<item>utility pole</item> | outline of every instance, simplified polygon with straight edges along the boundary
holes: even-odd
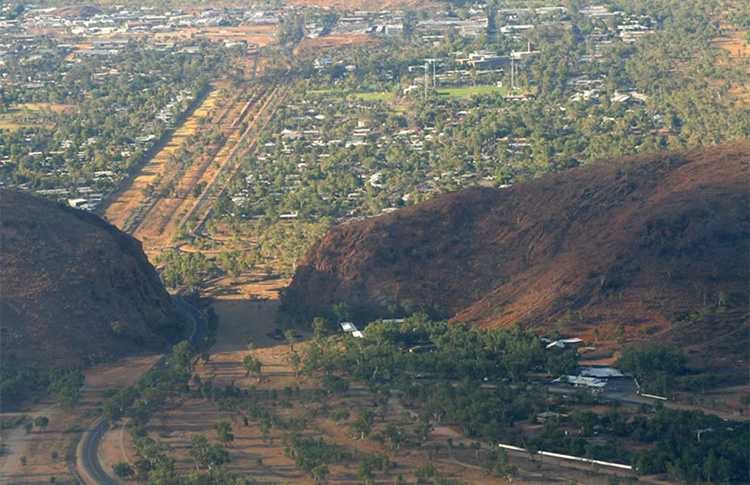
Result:
[[[424,98],[426,98],[427,97],[428,85],[429,80],[428,75],[429,64],[425,61],[424,70]]]

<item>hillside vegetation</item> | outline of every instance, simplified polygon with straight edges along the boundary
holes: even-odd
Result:
[[[2,189],[0,195],[2,202],[2,217],[0,221],[0,301],[3,367],[11,369],[32,364],[70,366],[127,354],[141,349],[158,348],[180,336],[183,330],[181,317],[141,248],[141,243],[94,215],[14,191]]]
[[[478,325],[508,326],[516,322],[591,338],[615,337],[620,342],[644,339],[666,330],[664,338],[678,343],[695,342],[722,350],[722,356],[737,351],[746,362],[747,349],[742,336],[747,335],[748,255],[748,166],[750,147],[748,143],[697,150],[665,152],[596,163],[502,189],[473,188],[442,195],[424,203],[390,214],[336,227],[310,249],[297,271],[285,298],[286,308],[308,317],[329,312],[335,304],[346,303],[361,320],[370,321],[376,316],[402,316],[418,307]]]

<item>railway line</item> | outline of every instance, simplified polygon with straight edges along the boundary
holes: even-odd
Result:
[[[154,197],[148,204],[141,206],[136,214],[129,221],[123,229],[142,240],[149,239],[161,239],[170,236],[169,232],[183,226],[187,219],[180,217],[183,213],[192,214],[196,203],[201,204],[202,196],[195,201],[191,198],[191,194],[202,181],[206,181],[206,187],[210,187],[225,167],[254,125],[253,121],[239,136],[237,133],[240,126],[250,114],[257,114],[263,107],[268,87],[262,84],[246,103],[242,104],[241,100],[249,88],[234,97],[221,114],[203,133],[209,133],[218,128],[224,135],[220,143],[213,147],[210,155],[203,158],[196,167],[181,167],[181,173],[174,173],[160,183],[160,189],[171,183],[175,184],[176,198]],[[212,175],[212,167],[217,165],[219,166]]]

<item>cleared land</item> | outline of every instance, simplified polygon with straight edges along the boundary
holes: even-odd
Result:
[[[713,47],[727,51],[730,59],[741,59],[750,57],[750,42],[748,42],[748,31],[724,25],[722,25],[723,35],[713,39],[711,43]]]
[[[143,241],[146,248],[157,249],[172,245],[172,236],[192,219],[204,221],[225,182],[238,170],[237,156],[245,153],[253,147],[258,135],[270,120],[281,99],[279,88],[272,91],[263,83],[234,93],[224,99],[220,94],[230,92],[231,86],[218,82],[200,106],[174,134],[169,141],[144,167],[138,175],[111,196],[111,202],[105,206],[105,217],[112,223]],[[194,144],[186,143],[193,139],[199,140]],[[185,150],[179,151],[181,144]]]
[[[111,389],[121,389],[133,383],[150,367],[157,361],[160,355],[143,355],[130,357],[114,362],[88,369],[84,373],[86,380],[78,406],[72,413],[66,413],[50,400],[46,399],[36,404],[25,413],[33,422],[33,417],[41,415],[49,417],[49,426],[43,431],[35,427],[30,433],[26,433],[22,425],[15,428],[2,431],[1,436],[5,448],[0,460],[0,483],[9,484],[27,484],[49,483],[51,477],[55,476],[56,481],[72,482],[66,457],[71,444],[77,441],[78,433],[87,427],[94,418],[106,392]]]
[[[72,108],[74,106],[44,103],[25,103],[11,106],[8,110],[0,115],[0,130],[8,130],[13,131],[20,128],[31,126],[47,125],[51,126],[50,121],[46,115],[46,112],[63,112]]]
[[[436,90],[436,93],[440,96],[459,98],[469,98],[476,95],[484,95],[493,94],[508,95],[508,89],[504,87],[492,86],[473,86],[471,87],[441,88]]]
[[[215,107],[220,92],[214,88],[208,95],[188,120],[174,132],[164,148],[146,163],[137,176],[127,181],[109,197],[105,207],[104,217],[111,223],[121,229],[125,229],[128,221],[147,199],[145,192],[147,186],[154,185],[158,177],[165,172],[165,166],[169,158],[178,148],[183,141],[198,131],[198,119],[207,116]]]
[[[216,115],[213,125],[221,134],[219,141],[208,146],[207,153],[201,156],[186,168],[181,176],[177,178],[173,193],[164,195],[158,198],[153,208],[133,231],[135,236],[152,246],[163,246],[169,243],[173,234],[184,225],[195,206],[201,203],[202,197],[195,197],[196,187],[198,192],[205,193],[200,187],[210,187],[231,160],[233,154],[244,140],[249,129],[242,131],[240,125],[248,112],[264,95],[265,90],[253,94],[247,103],[241,102],[240,96],[234,96],[223,113]]]
[[[186,212],[182,220],[182,225],[186,225],[190,220],[195,223],[195,232],[200,234],[213,209],[213,203],[226,193],[226,184],[233,179],[241,167],[240,161],[254,149],[260,136],[274,117],[276,110],[286,97],[291,87],[291,84],[279,84],[270,93],[266,94],[267,86],[258,97],[253,109],[250,123],[237,142],[219,165],[219,169],[205,179],[206,187],[202,194],[190,211]]]
[[[726,55],[726,59],[716,61],[720,63],[737,64],[744,62],[747,67],[746,59],[750,58],[750,41],[748,37],[748,31],[726,25],[722,25],[722,35],[713,39],[711,43],[712,47],[721,53]],[[729,92],[737,97],[746,101],[750,100],[750,83],[734,81],[731,85]],[[707,79],[709,86],[714,87],[718,87],[724,85],[727,81],[714,79]],[[750,69],[747,69],[747,74],[750,75]]]
[[[300,52],[333,48],[340,48],[365,45],[369,47],[376,47],[382,45],[386,42],[384,39],[378,38],[365,34],[351,34],[347,35],[331,35],[314,39],[306,39],[301,42],[295,50],[295,54]]]
[[[277,41],[276,26],[256,25],[256,26],[220,27],[182,28],[174,32],[157,33],[153,38],[157,41],[176,39],[206,38],[215,41],[244,41],[248,43],[248,47],[252,47],[252,44],[262,47]]]

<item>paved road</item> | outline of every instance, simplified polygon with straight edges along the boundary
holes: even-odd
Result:
[[[74,469],[74,474],[79,481],[84,484],[119,485],[119,482],[111,478],[104,470],[99,460],[98,453],[101,440],[108,427],[108,423],[103,416],[99,416],[83,434],[78,446],[76,453],[80,458],[80,463],[83,473]]]
[[[99,448],[103,437],[108,428],[108,422],[101,416],[96,419],[82,435],[76,449],[75,455],[70,461],[71,470],[74,476],[81,484],[119,485],[119,482],[110,477],[104,470],[98,456]],[[175,295],[174,299],[175,303],[188,317],[190,323],[189,336],[190,345],[195,348],[201,341],[207,330],[207,323],[204,317],[195,307],[184,301],[181,295]],[[80,457],[80,471],[78,467],[78,461],[76,457]],[[160,362],[164,362],[163,358]]]
[[[188,316],[191,323],[190,335],[189,340],[190,344],[193,348],[197,348],[205,335],[207,330],[207,322],[204,316],[195,307],[184,301],[183,297],[179,294],[174,297],[175,304]]]

